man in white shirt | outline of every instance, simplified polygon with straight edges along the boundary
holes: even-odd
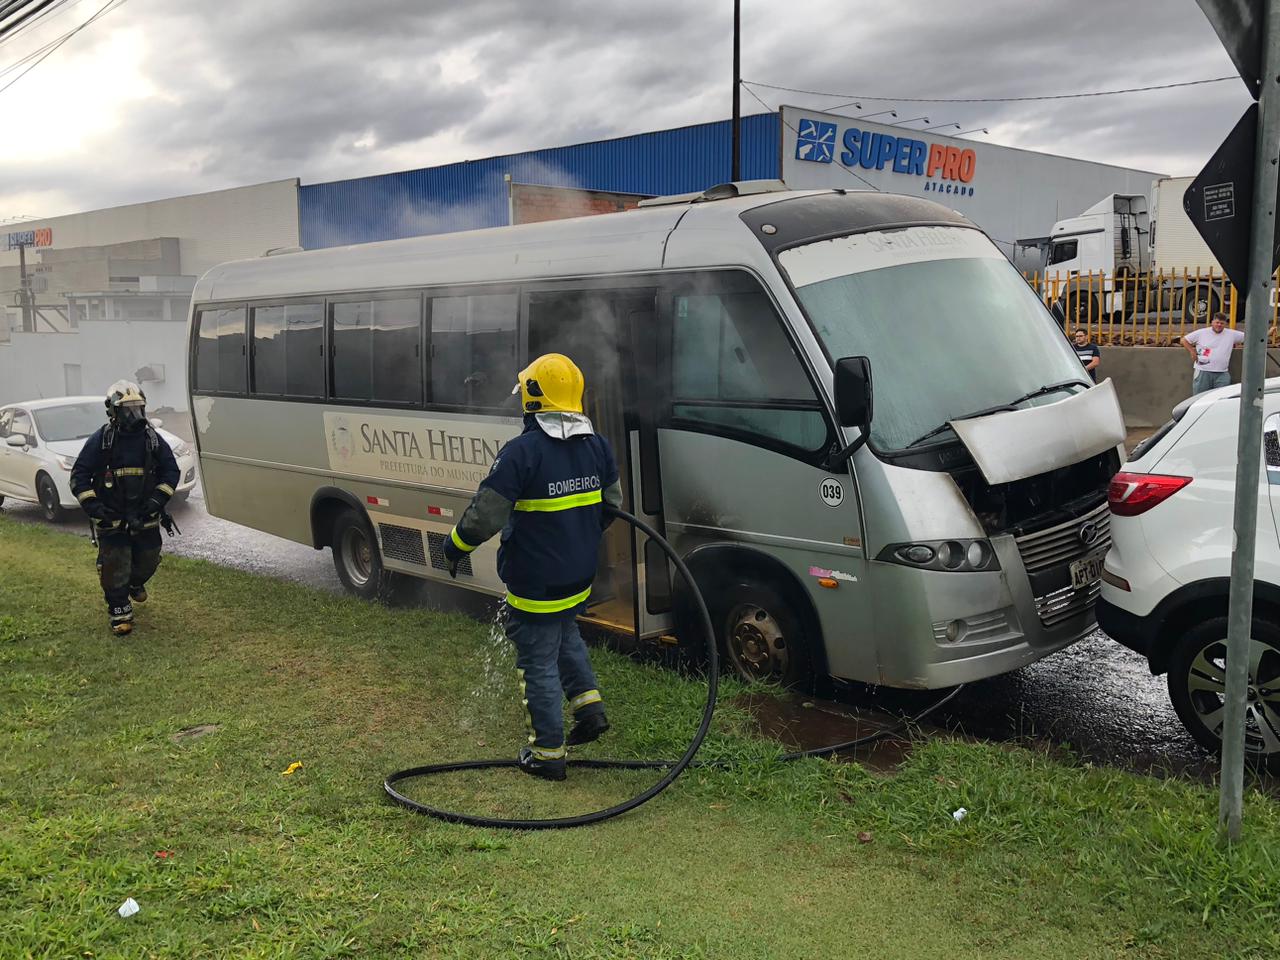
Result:
[[[1181,343],[1193,357],[1193,395],[1227,385],[1231,382],[1228,367],[1233,348],[1241,344],[1245,336],[1243,330],[1226,330],[1227,317],[1222,312],[1214,313],[1209,327],[1197,329],[1181,338]]]

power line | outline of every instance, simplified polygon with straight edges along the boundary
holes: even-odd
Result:
[[[11,42],[46,22],[55,18],[64,11],[70,9],[85,0],[62,0],[60,2],[33,21],[11,35],[0,41],[0,45]],[[8,65],[0,68],[0,78],[39,56],[58,43],[61,38],[57,37],[34,49]]]
[[[1239,80],[1238,76],[1223,77],[1102,91],[1049,95],[1005,97],[945,98],[898,97],[871,96],[796,88],[753,81],[743,80],[743,84],[787,92],[819,96],[836,97],[853,100],[864,100],[892,102],[941,103],[989,103],[1046,101],[1110,96],[1170,89],[1223,82],[1231,80]]]
[[[57,0],[52,5],[42,11],[35,17],[20,27],[11,31],[5,31],[0,38],[0,45],[11,43],[21,36],[28,34],[37,27],[51,21],[64,11],[69,9],[83,0]]]
[[[50,7],[65,0],[31,0],[27,3],[15,9],[7,15],[5,24],[0,25],[0,41],[7,39],[22,29],[23,25],[38,19]]]
[[[16,83],[74,36],[102,17],[124,5],[129,0],[107,0],[103,7],[79,25],[48,45],[46,51],[30,63],[16,76],[0,87],[1,94]]]
[[[855,178],[877,192],[881,192],[880,188],[870,181],[860,175],[840,161],[839,157],[833,154],[833,161]],[[778,114],[779,118],[783,119],[781,111],[771,107],[742,81],[742,85],[746,92],[759,102],[767,111]],[[799,137],[799,131],[790,123],[783,120],[787,127]]]

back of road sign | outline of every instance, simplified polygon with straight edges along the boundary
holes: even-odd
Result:
[[[1254,191],[1253,186],[1258,105],[1254,102],[1248,109],[1206,165],[1185,191],[1183,199],[1184,210],[1237,289],[1247,293],[1249,281],[1250,239]],[[1273,271],[1280,263],[1280,223],[1276,223],[1274,234],[1271,266]],[[1280,175],[1280,168],[1273,167],[1273,175]]]

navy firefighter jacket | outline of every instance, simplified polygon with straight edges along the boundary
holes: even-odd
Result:
[[[123,431],[107,424],[87,439],[72,468],[70,479],[71,491],[88,510],[92,501],[101,504],[102,514],[96,525],[102,531],[123,527],[129,513],[146,513],[150,500],[155,513],[144,517],[144,529],[159,527],[159,512],[173,494],[179,482],[180,470],[170,447],[149,425],[135,432]]]
[[[603,503],[621,504],[621,491],[614,455],[607,440],[594,432],[560,439],[545,434],[534,415],[527,415],[523,432],[504,447],[451,536],[453,547],[468,553],[501,529],[497,572],[508,588],[507,604],[526,613],[557,613],[575,608],[587,599],[597,566],[599,545],[604,528]]]

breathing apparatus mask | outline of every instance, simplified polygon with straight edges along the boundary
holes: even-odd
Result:
[[[140,387],[129,381],[121,380],[112,385],[107,394],[105,405],[109,419],[119,429],[126,432],[136,432],[144,428],[147,420],[145,408],[146,398]]]

